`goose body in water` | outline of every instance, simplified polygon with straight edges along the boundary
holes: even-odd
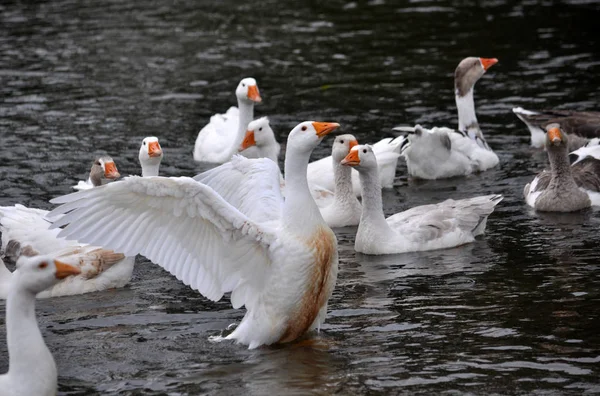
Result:
[[[251,78],[244,78],[238,85],[235,92],[238,103],[238,107],[234,106],[228,109],[225,114],[216,114],[211,117],[209,123],[200,130],[196,140],[193,154],[194,160],[200,162],[223,163],[229,161],[237,151],[244,138],[248,124],[253,120],[254,110],[254,104],[262,101],[255,79]]]
[[[296,126],[288,136],[285,164],[286,200],[281,197],[280,173],[276,164],[268,159],[247,159],[237,155],[229,162],[202,174],[201,182],[186,177],[168,178],[159,177],[143,178],[132,176],[119,182],[57,198],[52,202],[64,204],[51,212],[51,216],[64,215],[52,227],[66,226],[59,235],[101,245],[129,256],[139,253],[147,257],[211,300],[219,300],[226,292],[231,292],[231,302],[235,309],[245,305],[247,312],[238,327],[226,337],[254,348],[266,344],[290,342],[323,323],[338,271],[337,239],[324,221],[309,191],[306,174],[310,154],[326,135],[337,128],[338,124],[305,121]]]
[[[408,132],[408,142],[402,149],[402,154],[406,161],[409,175],[413,177],[425,179],[437,179],[468,175],[474,172],[484,171],[496,166],[499,162],[497,155],[493,152],[487,143],[479,126],[476,115],[473,94],[474,85],[492,65],[497,64],[497,59],[470,57],[462,60],[455,71],[455,96],[458,113],[458,131],[445,127],[435,127],[431,129],[426,129],[418,125],[414,127],[396,127],[395,130]]]
[[[113,159],[109,156],[102,156],[95,159],[92,165],[88,179],[85,181],[79,181],[77,185],[72,187],[76,190],[85,190],[105,184],[114,180],[120,177],[120,173],[118,171]]]
[[[0,396],[54,396],[57,392],[57,368],[53,357],[45,343],[38,325],[35,314],[35,300],[37,294],[70,276],[79,274],[79,269],[64,263],[52,256],[41,255],[34,257],[22,257],[17,263],[17,268],[10,286],[6,306],[6,327],[9,361],[8,373],[0,375]],[[0,272],[6,269],[0,259]]]
[[[583,147],[568,155],[568,143],[569,137],[563,132],[558,124],[549,124],[545,135],[546,147],[550,164],[550,170],[545,170],[536,176],[532,182],[527,184],[524,189],[524,194],[527,204],[539,211],[564,212],[570,212],[600,205],[600,146]],[[573,159],[573,163],[569,163],[569,155]]]
[[[531,146],[539,148],[544,147],[546,140],[546,129],[549,124],[559,124],[561,128],[569,137],[569,143],[568,150],[573,151],[586,144],[589,139],[600,138],[600,112],[588,111],[584,111],[580,112],[567,110],[549,109],[537,111],[528,110],[520,107],[517,107],[512,110],[520,120],[524,122],[531,134]]]
[[[359,171],[362,191],[362,212],[355,242],[355,250],[360,253],[376,255],[431,250],[453,247],[472,242],[476,236],[484,233],[488,216],[501,199],[502,195],[491,195],[459,200],[447,200],[438,204],[425,205],[416,207],[385,218],[383,213],[381,191],[378,179],[376,161],[371,147],[367,145],[360,145],[354,147],[342,162],[343,165],[355,167]]]

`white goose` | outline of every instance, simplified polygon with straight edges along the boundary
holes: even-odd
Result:
[[[405,137],[401,136],[394,138],[385,138],[372,145],[377,161],[379,168],[379,173],[381,186],[385,188],[391,188],[393,185],[397,163]],[[312,162],[308,165],[307,176],[309,185],[331,191],[335,190],[335,184],[334,169],[331,155]],[[352,185],[353,191],[356,196],[360,196],[360,185],[358,172],[352,170]]]
[[[123,287],[130,281],[134,265],[135,257],[126,257],[122,254],[96,246],[82,244],[78,242],[58,238],[59,229],[50,229],[51,222],[48,218],[48,211],[39,209],[25,207],[17,204],[11,207],[0,207],[0,231],[2,231],[2,248],[8,256],[15,260],[22,256],[34,256],[40,254],[53,254],[64,262],[79,268],[81,275],[68,278],[39,294],[37,298],[44,298],[80,294]],[[162,150],[156,137],[146,137],[140,146],[139,157],[143,177],[157,176],[161,160],[163,156]],[[11,277],[11,273],[1,264],[0,273],[0,298],[6,298]]]
[[[88,179],[85,181],[79,181],[77,185],[72,187],[76,190],[85,190],[102,185],[121,177],[114,162],[110,156],[101,156],[96,159],[92,165]]]
[[[267,117],[263,117],[249,123],[247,129],[246,134],[239,149],[240,154],[247,158],[268,158],[277,163],[280,150],[280,145],[276,139]]]
[[[266,159],[246,159],[238,155],[230,162],[204,173],[204,184],[187,177],[169,178],[156,177],[142,178],[133,176],[119,182],[57,198],[52,202],[64,204],[51,212],[53,216],[66,213],[52,227],[66,226],[59,235],[105,246],[128,255],[142,254],[161,266],[211,300],[218,300],[227,292],[231,292],[231,303],[236,308],[246,305],[247,312],[239,326],[226,337],[254,348],[264,344],[292,341],[321,324],[325,319],[327,307],[337,276],[338,266],[337,242],[334,234],[324,221],[309,192],[306,174],[310,154],[324,136],[337,128],[338,124],[306,121],[296,126],[289,134],[285,161],[286,200],[281,199],[279,170],[273,161]]]
[[[343,165],[356,167],[360,173],[362,193],[362,212],[355,242],[355,250],[361,253],[377,255],[429,250],[453,247],[474,241],[474,237],[484,233],[488,215],[493,212],[495,206],[502,199],[501,195],[483,196],[455,201],[450,199],[438,204],[419,206],[391,216],[386,219],[383,214],[381,192],[375,156],[371,147],[366,145],[355,146],[342,162]]]
[[[6,305],[6,325],[9,362],[9,368],[7,373],[0,376],[0,396],[49,396],[56,395],[57,389],[57,371],[55,362],[51,353],[45,343],[37,323],[35,312],[35,299],[37,294],[65,278],[79,273],[79,269],[59,261],[52,256],[38,256],[31,258],[23,257],[18,262],[13,281],[11,283]],[[0,259],[0,268],[5,267]]]
[[[568,155],[569,137],[561,129],[558,124],[552,123],[547,126],[547,131],[545,135],[546,147],[550,164],[550,170],[545,170],[536,176],[532,182],[527,184],[524,189],[524,195],[527,204],[539,211],[568,212],[576,211],[593,206],[600,206],[600,146],[583,147]],[[573,159],[573,164],[569,164],[569,156]]]
[[[194,150],[194,160],[201,162],[223,163],[230,160],[232,156],[236,153],[244,137],[248,123],[253,120],[254,106],[255,103],[261,102],[259,91],[254,78],[244,78],[238,85],[236,91],[236,95],[238,102],[238,107],[233,106],[224,114],[216,114],[211,117],[209,123],[201,129],[197,137]]]
[[[333,197],[327,200],[327,205],[322,205],[323,199],[316,199],[316,202],[326,223],[331,227],[357,226],[359,223],[362,210],[361,205],[353,191],[351,175],[352,169],[346,166],[342,166],[341,162],[349,153],[352,148],[358,144],[356,138],[350,134],[346,134],[337,136],[332,147],[332,164],[334,172],[335,186]]]
[[[485,140],[476,118],[473,94],[473,89],[475,84],[491,66],[497,63],[498,59],[492,59],[469,57],[460,62],[455,72],[455,96],[458,113],[459,126],[457,131],[446,127],[426,129],[418,125],[414,127],[397,127],[393,129],[409,132],[408,143],[402,148],[402,154],[406,160],[409,175],[417,178],[430,179],[436,179],[467,175],[475,172],[484,171],[496,166],[499,162],[497,155],[492,151]]]

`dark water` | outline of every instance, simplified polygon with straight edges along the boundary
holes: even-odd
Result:
[[[269,116],[281,142],[294,124],[307,119],[337,121],[364,143],[386,136],[396,124],[457,125],[451,77],[458,60],[470,55],[501,59],[475,87],[479,121],[502,165],[484,174],[444,181],[418,182],[407,180],[404,162],[399,165],[394,189],[383,194],[387,215],[423,203],[499,192],[506,196],[489,220],[487,235],[471,245],[443,251],[382,257],[362,256],[353,252],[354,228],[340,230],[340,273],[325,328],[309,342],[249,351],[241,346],[210,343],[207,338],[242,318],[244,311],[232,309],[227,300],[213,304],[140,257],[130,286],[120,290],[40,301],[38,308],[42,331],[59,367],[60,395],[103,394],[143,395],[248,394],[600,394],[600,294],[599,211],[558,216],[537,214],[525,207],[521,189],[546,162],[544,153],[530,149],[528,132],[510,111],[513,106],[597,109],[600,82],[599,5],[592,2],[424,1],[276,1],[72,1],[20,2],[0,5],[0,203],[49,208],[48,199],[68,192],[76,180],[85,178],[94,154],[109,152],[123,174],[138,174],[137,153],[143,136],[158,135],[165,151],[162,175],[192,175],[203,169],[191,160],[196,134],[212,114],[234,104],[233,90],[242,77],[256,77],[264,100],[255,113]],[[0,341],[0,373],[7,369],[6,344]],[[331,137],[315,153],[315,158],[329,153]],[[0,303],[1,325],[5,306]]]

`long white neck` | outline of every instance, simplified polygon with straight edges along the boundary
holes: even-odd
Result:
[[[157,176],[159,175],[160,162],[153,164],[146,161],[142,162],[141,161],[142,172],[142,176],[144,177]]]
[[[473,91],[472,87],[464,96],[460,96],[457,91],[455,96],[456,104],[458,112],[458,116],[459,130],[464,132],[468,131],[475,126],[479,129],[475,110]]]
[[[40,385],[47,389],[57,390],[57,370],[54,360],[43,339],[35,315],[35,294],[20,287],[17,276],[10,289],[7,301],[6,313],[7,338],[9,358],[9,374],[16,382],[25,384],[33,381],[36,385]]]
[[[239,119],[238,128],[235,141],[233,146],[233,153],[236,153],[241,144],[244,139],[246,132],[248,124],[253,120],[254,114],[254,102],[240,99],[238,99]]]
[[[317,206],[309,190],[307,179],[307,170],[310,154],[310,152],[303,152],[287,147],[284,169],[285,175],[285,201],[283,211],[283,217],[284,227],[289,228],[293,233],[309,235],[314,230],[314,226],[323,223],[323,219]]]
[[[386,221],[383,213],[381,187],[377,168],[373,168],[359,171],[359,176],[361,184],[362,208],[362,212],[360,222],[360,227],[367,227],[382,231],[387,230],[392,231]]]

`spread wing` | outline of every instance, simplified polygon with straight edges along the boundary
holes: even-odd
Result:
[[[281,190],[282,182],[281,173],[276,163],[267,158],[249,159],[237,154],[231,161],[220,166],[209,170],[194,177],[198,181],[209,186],[229,203],[251,219],[258,222],[280,220],[283,201]]]
[[[231,301],[234,307],[250,306],[261,290],[272,264],[267,250],[276,237],[273,230],[255,222],[227,202],[210,187],[187,177],[174,178],[130,176],[123,180],[100,187],[56,198],[51,202],[63,204],[50,213],[50,217],[60,214],[66,214],[54,223],[53,228],[67,225],[58,235],[105,247],[128,256],[142,254],[212,300],[219,300],[225,292],[232,291]]]

